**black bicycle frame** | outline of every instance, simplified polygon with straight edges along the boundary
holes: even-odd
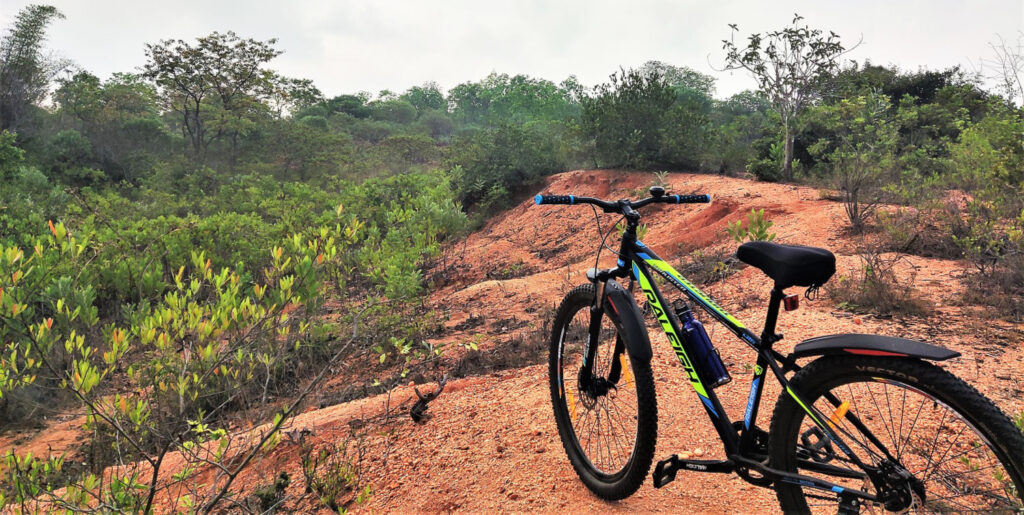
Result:
[[[636,220],[631,220],[623,236],[617,268],[605,271],[595,276],[599,292],[603,292],[604,282],[613,277],[631,277],[643,292],[648,306],[663,328],[673,349],[721,439],[729,459],[714,466],[695,469],[713,472],[731,472],[735,470],[756,470],[767,479],[794,483],[813,488],[835,492],[841,496],[877,501],[877,496],[862,491],[846,488],[818,478],[775,470],[762,464],[763,456],[754,456],[754,428],[763,390],[764,378],[769,368],[784,390],[802,407],[822,433],[865,473],[808,460],[799,460],[802,467],[837,476],[877,478],[878,469],[861,461],[841,438],[836,430],[844,432],[853,440],[853,436],[832,422],[791,387],[784,373],[800,368],[773,349],[773,344],[781,338],[775,332],[779,308],[784,295],[779,288],[772,289],[763,333],[758,337],[636,238]],[[743,421],[743,430],[738,434],[716,394],[693,361],[694,351],[687,339],[682,337],[681,324],[654,281],[654,273],[658,274],[758,353]],[[853,414],[847,413],[845,417],[887,456],[892,456]],[[593,316],[591,324],[591,340],[595,342],[600,323],[594,324]],[[840,406],[840,400],[830,393],[825,398],[835,406]],[[616,353],[622,353],[621,344],[617,344]],[[599,311],[601,306],[595,303],[595,309]]]

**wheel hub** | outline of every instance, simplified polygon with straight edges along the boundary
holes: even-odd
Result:
[[[883,480],[879,490],[878,498],[882,500],[886,510],[896,512],[904,512],[915,506],[923,506],[925,499],[925,491],[923,483],[903,467],[887,460],[878,465]]]
[[[581,367],[578,379],[579,391],[581,394],[581,401],[588,409],[593,407],[599,397],[607,395],[611,390],[617,390],[615,384],[602,377],[596,377],[587,373],[585,369]]]

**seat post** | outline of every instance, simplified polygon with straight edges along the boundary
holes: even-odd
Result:
[[[761,337],[761,341],[767,343],[769,346],[776,341],[776,336],[775,332],[780,305],[784,295],[783,290],[776,285],[771,291],[769,303],[763,331]]]

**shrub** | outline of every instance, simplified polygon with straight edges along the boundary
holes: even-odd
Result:
[[[182,453],[184,464],[173,480],[185,482],[209,463],[224,472],[213,487],[189,487],[192,506],[222,502],[237,472],[257,454],[273,445],[281,426],[323,374],[323,369],[274,420],[269,429],[243,437],[229,435],[223,427],[227,413],[242,409],[268,409],[271,397],[289,389],[314,362],[328,365],[353,342],[369,347],[386,335],[405,342],[417,342],[436,327],[436,315],[413,308],[422,288],[421,263],[437,252],[439,241],[466,225],[445,175],[411,174],[367,181],[358,186],[342,182],[335,197],[348,205],[322,213],[314,206],[303,206],[303,187],[295,186],[297,195],[267,195],[264,188],[289,186],[255,180],[207,199],[198,208],[215,212],[208,217],[97,220],[102,215],[124,210],[132,203],[116,195],[92,195],[83,200],[93,214],[72,228],[62,223],[43,224],[45,234],[24,245],[0,244],[0,357],[0,417],[13,413],[21,393],[31,388],[68,393],[88,415],[90,475],[60,467],[60,458],[8,457],[26,462],[0,485],[0,495],[17,501],[29,498],[81,507],[96,495],[105,510],[144,511],[162,482],[142,472],[161,463],[166,452]],[[361,311],[342,315],[337,321],[361,326],[359,340],[336,341],[337,330],[319,326],[318,318],[330,289],[346,291]],[[284,236],[293,214],[302,229],[293,236]],[[104,482],[97,481],[104,467],[115,462],[129,464],[107,472]],[[432,360],[417,347],[409,354],[418,360]],[[231,204],[244,213],[218,211]],[[31,472],[60,469],[60,474]],[[406,363],[403,377],[415,363]],[[9,485],[26,485],[16,492]]]
[[[759,180],[767,182],[776,182],[782,178],[782,164],[784,153],[784,144],[777,136],[773,135],[757,139],[752,145],[757,156],[747,163],[746,170],[753,175]]]
[[[896,253],[885,254],[880,252],[875,248],[863,248],[859,255],[862,264],[847,275],[841,276],[826,284],[825,289],[829,296],[843,308],[855,311],[868,312],[883,316],[896,314],[907,315],[925,315],[930,311],[930,307],[913,288],[915,275],[910,266],[905,267],[909,272],[899,271],[899,265],[907,259],[904,255]]]
[[[306,486],[306,493],[315,493],[320,502],[332,510],[337,511],[353,503],[362,504],[368,500],[371,490],[367,484],[364,489],[361,475],[364,456],[362,435],[351,433],[342,443],[325,445],[315,448],[312,443],[303,441],[301,451],[301,463]]]
[[[178,450],[187,460],[176,480],[188,478],[204,462],[218,463],[234,472],[206,497],[192,501],[214,503],[222,498],[237,471],[276,433],[291,411],[281,411],[271,428],[258,436],[255,449],[235,442],[215,426],[230,406],[264,403],[276,377],[294,368],[311,322],[322,305],[331,269],[340,265],[343,247],[356,241],[352,223],[289,238],[270,251],[270,265],[262,272],[250,273],[214,268],[202,250],[193,252],[187,272],[185,265],[173,272],[171,288],[155,303],[137,305],[122,323],[102,325],[94,304],[94,288],[78,270],[98,253],[92,232],[73,233],[60,223],[50,225],[50,233],[28,250],[5,245],[0,251],[4,269],[12,273],[0,279],[0,341],[5,342],[0,368],[0,400],[12,391],[43,380],[76,396],[87,414],[86,430],[97,436],[106,432],[115,433],[117,462],[139,462],[116,469],[105,482],[90,474],[72,478],[62,493],[27,471],[50,466],[60,468],[54,458],[12,471],[16,484],[35,486],[12,494],[17,502],[24,501],[27,491],[48,501],[86,508],[95,494],[108,501],[107,508],[149,511],[159,476],[144,476],[146,466],[158,471],[164,454]],[[110,392],[105,385],[115,381],[127,383],[135,394]]]
[[[679,266],[679,271],[695,284],[705,286],[724,280],[738,270],[734,265],[737,261],[723,250],[717,251],[706,251],[698,249],[690,252]]]
[[[1024,144],[1024,121],[1017,115],[1005,112],[988,118],[962,132],[960,141],[950,147],[951,160],[955,171],[954,184],[965,191],[966,197],[945,202],[947,217],[952,228],[952,239],[974,266],[977,273],[972,274],[968,296],[982,303],[994,306],[1005,316],[1017,320],[1024,318],[1024,275],[1021,271],[1024,249]]]

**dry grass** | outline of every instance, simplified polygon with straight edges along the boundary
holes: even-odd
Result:
[[[860,266],[826,285],[826,293],[842,308],[859,312],[870,312],[880,316],[902,315],[923,316],[931,312],[931,307],[914,288],[916,272],[906,263],[906,256],[898,253],[882,253],[874,245],[862,249],[860,253]]]

